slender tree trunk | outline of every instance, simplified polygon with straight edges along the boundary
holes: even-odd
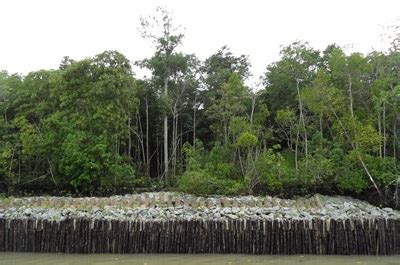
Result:
[[[256,96],[255,92],[252,96],[252,103],[251,110],[250,121],[250,125],[252,129],[253,126],[253,118],[255,109],[256,101]]]
[[[394,196],[395,202],[395,206],[397,207],[399,206],[400,190],[400,176],[398,175],[397,166],[397,122],[398,116],[396,116],[394,121],[393,128],[393,155],[395,171],[397,175],[396,188]]]
[[[383,158],[382,157],[382,133],[381,116],[380,111],[379,109],[378,111],[378,126],[379,140],[380,138],[379,143],[379,157]],[[380,107],[378,108],[380,109]]]
[[[182,154],[183,146],[183,121],[181,121],[180,132],[180,139],[178,139],[179,143],[179,147],[180,147],[177,153],[178,155],[179,153],[180,169],[179,167],[180,172],[178,173],[182,173],[183,171],[183,158]],[[189,142],[188,135],[186,141],[187,142]]]
[[[303,113],[302,101],[301,100],[300,91],[299,87],[300,79],[296,79],[297,83],[298,100],[299,104],[300,114],[300,119],[302,122],[303,127],[304,131],[305,152],[305,164],[307,168],[308,149],[308,144],[307,133],[304,116]]]
[[[374,180],[374,179],[370,173],[359,152],[357,152],[357,155],[359,160],[368,176],[373,185],[380,195],[381,195],[380,189],[378,187]]]
[[[299,130],[298,128],[296,137],[295,150],[295,166],[297,172],[298,170],[298,150],[299,134]]]
[[[351,139],[344,126],[341,121],[336,114],[336,112],[334,112],[336,117],[339,121],[340,124],[348,138],[354,150],[355,149],[357,152],[357,156],[365,171],[370,180],[377,191],[381,196],[381,192],[376,183],[374,179],[370,173],[360,154],[357,150],[358,150],[358,145],[357,143],[353,144]],[[355,118],[354,117],[353,96],[352,89],[352,79],[349,73],[349,91],[350,105],[350,109],[351,117]]]
[[[176,125],[175,121],[176,117],[175,110],[173,110],[172,117],[172,129],[171,152],[171,159],[170,157],[171,162],[170,166],[172,170],[172,177],[174,177],[175,165],[175,154],[176,144],[175,125]]]
[[[247,155],[247,159],[245,167],[245,176],[249,173],[250,169],[250,164],[251,166],[253,162],[252,149],[253,148],[249,148]]]
[[[119,155],[120,153],[120,142],[118,138],[116,138],[116,155]]]
[[[150,181],[150,164],[149,151],[150,153],[149,146],[149,112],[147,95],[146,93],[145,103],[146,111],[146,174]]]
[[[131,132],[131,118],[129,115],[128,122],[128,151],[127,149],[128,156],[131,160],[132,157],[131,156],[132,143]]]
[[[55,184],[56,187],[58,187],[58,185],[53,172],[53,167],[51,162],[50,159],[47,158],[47,160],[49,167],[49,171],[54,184]]]
[[[15,149],[13,146],[12,151],[9,167],[8,177],[10,180],[9,182],[12,184],[10,188],[12,188],[12,190],[11,195],[14,192],[15,188],[15,182],[11,176],[12,175],[12,171],[13,163],[15,153]]]
[[[159,152],[159,139],[158,130],[157,128],[156,137],[156,164],[157,162],[156,169],[157,176],[160,182],[161,180],[162,172],[160,168],[161,166],[160,167],[161,162],[160,164],[161,159],[160,161],[161,154]]]
[[[174,159],[174,177],[176,176],[176,172],[178,157],[179,139],[178,131],[179,123],[179,115],[177,112],[176,116],[175,133],[175,142]]]
[[[352,146],[357,152],[357,156],[365,171],[373,185],[379,194],[381,195],[381,192],[374,180],[362,158],[360,154],[357,150],[358,150],[358,145],[356,142],[354,146],[354,144],[351,139],[344,126],[339,118],[336,113],[335,111],[334,113],[346,135],[350,142],[350,143]],[[350,112],[352,117],[354,118],[353,100],[352,85],[352,79],[349,73],[349,88],[350,108]]]
[[[144,166],[146,162],[145,159],[146,158],[144,146],[144,137],[142,125],[141,117],[139,112],[138,111],[136,116],[137,120],[138,130],[138,135],[140,142],[142,154],[142,160]]]
[[[17,181],[18,185],[21,183],[21,163],[19,158],[18,160],[18,183]]]
[[[397,154],[397,121],[398,117],[396,116],[393,123],[393,157],[396,164]]]
[[[134,132],[137,138],[137,141],[134,143],[136,144],[135,149],[135,154],[134,158],[136,162],[137,161],[140,162],[141,160],[141,153],[140,142],[140,138],[137,133],[133,129],[132,132]]]
[[[356,150],[358,160],[359,160],[363,168],[373,185],[376,190],[379,194],[379,195],[383,195],[382,194],[374,179],[370,173],[359,152],[356,144],[354,144],[349,134],[343,124],[341,120],[331,105],[331,109],[334,115],[338,121],[341,127],[353,150]]]
[[[349,81],[349,95],[350,105],[350,109],[351,117],[354,117],[353,102],[352,84],[352,79],[350,74],[348,75]]]
[[[144,145],[143,134],[141,123],[140,115],[138,112],[136,116],[137,123],[139,130],[140,131],[136,133],[134,130],[133,132],[137,134],[138,140],[138,144],[141,151],[141,156],[139,152],[138,154],[138,158],[142,157],[142,161],[143,165],[145,165],[145,161],[146,157],[145,149]]]
[[[197,147],[195,146],[196,136],[196,106],[197,94],[195,94],[194,104],[193,109],[193,148]]]
[[[164,174],[166,181],[168,178],[169,168],[168,141],[168,117],[166,113],[164,116]],[[164,83],[164,96],[167,97],[168,95],[168,78],[165,78]]]
[[[178,117],[177,110],[175,106],[173,110],[172,129],[172,152],[171,156],[172,176],[175,177],[176,171],[176,160],[177,142],[177,133]]]
[[[240,149],[238,149],[238,155],[240,167],[242,175],[243,176],[245,176],[245,172],[241,156]]]
[[[319,121],[320,131],[321,137],[323,137],[323,114],[321,114],[320,117]]]
[[[382,116],[383,122],[382,121],[383,129],[383,156],[385,159],[386,155],[386,105],[384,101],[383,104],[383,112]]]
[[[291,151],[295,150],[293,149],[293,145],[294,141],[293,140],[293,136],[292,132],[294,127],[294,124],[292,123],[290,123],[289,128],[288,140],[289,139],[288,145]],[[283,131],[285,132],[285,130],[283,127]]]

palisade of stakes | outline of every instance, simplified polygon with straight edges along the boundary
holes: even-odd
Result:
[[[11,198],[0,201],[0,251],[87,253],[235,253],[258,254],[356,254],[381,255],[400,254],[400,212],[389,208],[378,208],[364,202],[346,197],[333,197],[318,195],[308,198],[301,198],[290,200],[267,196],[263,197],[246,196],[234,197],[199,197],[169,192],[161,192],[97,198],[91,197],[80,198],[62,197],[33,197]]]

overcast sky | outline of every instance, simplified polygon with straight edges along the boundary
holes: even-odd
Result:
[[[314,48],[322,49],[334,42],[342,46],[351,47],[348,51],[358,51],[368,53],[374,49],[383,50],[387,46],[381,42],[382,26],[393,24],[400,15],[400,1],[396,0],[333,0],[329,1],[315,0],[248,0],[244,1],[224,0],[145,0],[140,1],[116,0],[0,0],[0,69],[25,74],[33,70],[57,68],[63,56],[69,56],[74,59],[80,59],[97,54],[105,50],[119,50],[132,61],[150,56],[154,50],[149,41],[141,38],[137,31],[140,16],[152,14],[157,5],[163,5],[173,12],[175,22],[185,27],[185,37],[181,50],[188,53],[194,53],[201,59],[205,59],[226,43],[236,55],[245,54],[250,56],[253,75],[257,77],[264,72],[266,66],[279,58],[280,45],[287,45],[296,40],[307,40]]]

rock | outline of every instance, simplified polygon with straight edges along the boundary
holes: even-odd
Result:
[[[220,213],[216,213],[212,216],[216,219],[220,219],[221,218],[221,214]]]
[[[5,205],[0,205],[0,217],[9,219],[28,218],[59,220],[67,218],[85,218],[115,220],[137,219],[142,220],[161,220],[178,219],[182,220],[201,219],[208,220],[247,219],[259,220],[279,218],[294,219],[307,219],[318,218],[323,220],[334,219],[363,218],[389,218],[400,219],[400,212],[389,208],[380,209],[365,202],[346,197],[332,197],[319,195],[309,198],[300,198],[296,200],[284,200],[279,198],[246,196],[234,197],[212,197],[206,198],[189,195],[182,195],[170,192],[163,193],[152,193],[132,195],[114,196],[106,198],[34,197],[15,198]],[[176,202],[175,207],[168,207],[168,199]],[[144,203],[145,199],[152,203]]]
[[[240,212],[240,208],[236,207],[232,207],[231,210],[231,212],[235,214]]]
[[[32,212],[33,211],[29,208],[28,208],[24,210],[24,215],[27,216],[31,216]]]
[[[240,218],[236,215],[230,214],[226,216],[230,219],[235,219],[233,220]]]
[[[377,210],[378,209],[373,208],[370,210],[370,214],[373,216],[381,216],[382,214],[382,212]]]
[[[232,209],[228,208],[222,208],[219,210],[221,213],[221,214],[225,215],[233,213]]]

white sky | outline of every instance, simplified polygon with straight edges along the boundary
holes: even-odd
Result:
[[[63,56],[69,56],[74,59],[80,59],[97,54],[105,50],[119,50],[133,62],[150,56],[154,50],[149,41],[141,38],[137,31],[140,16],[153,14],[157,5],[163,5],[173,12],[174,22],[186,28],[182,49],[186,53],[194,53],[201,59],[205,59],[226,44],[231,47],[232,52],[237,55],[246,54],[250,56],[254,80],[263,73],[267,65],[279,58],[280,46],[289,44],[297,39],[308,41],[313,47],[321,49],[334,42],[342,46],[350,46],[352,50],[367,53],[373,49],[381,50],[387,47],[381,41],[382,25],[393,24],[400,15],[400,0],[333,0],[327,1],[319,0],[249,0],[245,1],[223,0],[149,0],[145,1],[111,0],[0,0],[0,69],[25,74],[33,70],[58,68]]]

